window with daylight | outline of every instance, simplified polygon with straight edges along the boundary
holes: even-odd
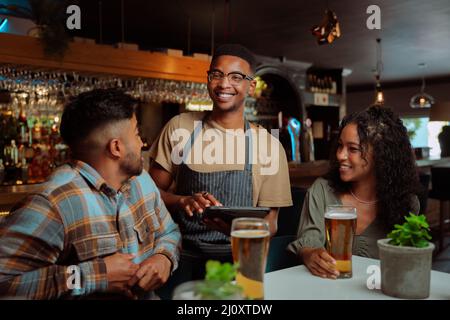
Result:
[[[430,148],[430,157],[439,157],[441,151],[438,139],[438,136],[441,131],[443,126],[448,124],[450,122],[442,121],[432,121],[430,122],[428,117],[415,117],[413,118],[402,118],[403,123],[408,130],[408,134],[413,148],[428,147]]]

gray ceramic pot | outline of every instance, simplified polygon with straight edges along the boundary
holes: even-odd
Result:
[[[388,244],[391,239],[382,239],[377,241],[379,250],[381,274],[381,289],[384,294],[395,297],[409,299],[421,299],[429,297],[432,259],[432,253],[435,244],[429,243],[428,247],[422,248],[396,246]]]

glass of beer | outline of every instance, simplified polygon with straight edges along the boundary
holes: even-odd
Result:
[[[351,206],[334,205],[332,206],[327,206],[325,214],[326,246],[328,252],[336,261],[336,267],[340,274],[338,278],[352,278],[352,255],[353,241],[356,228],[356,223],[357,219],[356,208]]]
[[[232,221],[231,238],[233,261],[239,265],[236,277],[236,283],[243,288],[243,293],[246,298],[257,299],[264,299],[264,287],[263,283],[269,246],[269,241],[270,235],[268,222],[260,218],[237,218]]]

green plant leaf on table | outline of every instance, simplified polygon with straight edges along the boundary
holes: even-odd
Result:
[[[219,300],[224,299],[230,299],[234,296],[238,295],[242,292],[242,288],[238,285],[232,282],[236,276],[238,265],[229,263],[223,263],[213,260],[209,260],[206,264],[206,271],[205,280],[197,285],[196,292],[204,299],[215,299]]]
[[[397,224],[394,226],[394,230],[387,235],[388,238],[390,238],[389,244],[400,246],[407,246],[421,248],[427,247],[430,239],[432,239],[429,233],[430,229],[428,224],[424,215],[416,215],[410,212],[409,216],[405,217],[406,222],[401,225]]]

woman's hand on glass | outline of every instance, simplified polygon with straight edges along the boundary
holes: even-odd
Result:
[[[340,272],[336,268],[336,262],[328,253],[324,248],[301,248],[301,254],[303,261],[305,265],[312,274],[320,277],[325,278],[336,279]]]

